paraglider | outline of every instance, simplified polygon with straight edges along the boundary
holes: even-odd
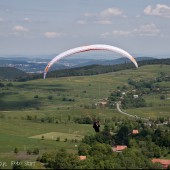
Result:
[[[93,124],[93,127],[96,132],[100,132],[99,127],[100,129],[100,125],[99,121],[95,121]]]
[[[44,71],[44,80],[46,77],[46,75],[52,65],[56,62],[65,57],[69,56],[73,54],[89,51],[94,50],[104,50],[116,52],[126,57],[132,61],[136,67],[137,69],[138,67],[138,65],[136,61],[129,53],[122,49],[117,47],[103,44],[93,44],[95,45],[91,45],[79,47],[68,50],[62,53],[61,53],[51,60],[46,67]]]

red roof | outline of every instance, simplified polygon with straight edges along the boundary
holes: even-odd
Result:
[[[85,160],[86,158],[86,156],[79,156],[80,161],[81,160]]]
[[[167,166],[170,165],[170,160],[158,159],[154,158],[156,159],[152,159],[153,164],[154,163],[158,162],[162,164],[163,168],[167,169],[165,168],[169,167]]]
[[[138,130],[134,130],[133,129],[132,134],[138,134],[140,132]]]
[[[127,148],[127,146],[125,145],[117,145],[117,146],[112,148],[113,151],[121,151]]]
[[[127,148],[127,146],[125,145],[120,146],[122,145],[118,145],[116,148],[117,151],[121,151]]]

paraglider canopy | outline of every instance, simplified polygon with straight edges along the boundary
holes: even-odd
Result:
[[[74,54],[82,52],[84,52],[92,50],[106,50],[116,52],[128,58],[133,62],[137,69],[138,67],[138,65],[136,61],[129,53],[122,49],[117,47],[103,44],[94,44],[96,45],[91,45],[79,47],[68,50],[62,53],[61,53],[51,60],[46,67],[44,71],[44,80],[46,77],[46,75],[52,65],[56,62],[63,58],[71,55]]]

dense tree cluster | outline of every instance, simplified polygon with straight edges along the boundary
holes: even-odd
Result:
[[[125,110],[125,108],[134,107],[138,108],[141,107],[145,107],[146,106],[146,102],[142,96],[138,96],[137,98],[134,98],[134,94],[132,93],[128,93],[128,94],[124,96],[124,97],[121,101],[122,106]]]
[[[77,153],[69,153],[63,149],[56,152],[50,153],[44,153],[39,160],[45,164],[48,168],[57,169],[160,169],[161,165],[158,163],[153,164],[151,160],[153,158],[166,157],[170,152],[170,134],[169,123],[163,126],[157,126],[156,122],[160,120],[153,120],[149,122],[144,122],[140,120],[135,121],[131,120],[124,120],[122,119],[115,123],[112,118],[105,123],[104,129],[101,132],[94,135],[89,135],[84,137],[81,143],[79,144]],[[126,149],[121,152],[114,152],[113,147],[119,145],[126,145],[128,149]],[[79,155],[87,156],[85,160],[79,160]],[[139,133],[135,134],[132,133],[133,129],[138,129]],[[167,119],[163,121],[169,121],[168,117]]]
[[[88,116],[84,116],[86,117],[75,117],[74,120],[75,123],[84,124],[92,124],[93,122],[93,121],[92,117]]]
[[[144,107],[146,106],[146,102],[142,95],[135,91],[135,92],[130,91],[126,91],[126,94],[122,94],[124,93],[120,90],[118,90],[113,92],[112,92],[108,98],[109,102],[109,105],[112,106],[113,106],[114,103],[120,101],[121,101],[121,104],[124,109],[132,107],[138,108],[139,107]],[[134,96],[136,95],[137,97]]]
[[[144,98],[144,95],[154,93],[159,94],[157,93],[161,94],[160,97],[161,100],[165,100],[166,96],[165,95],[167,92],[169,88],[162,88],[159,83],[163,81],[170,81],[169,77],[166,73],[162,72],[160,72],[157,77],[155,77],[151,79],[143,80],[144,79],[138,80],[134,80],[130,78],[128,80],[129,87],[125,86],[121,87],[117,87],[117,90],[112,92],[108,98],[110,106],[113,106],[114,103],[120,101],[121,101],[121,104],[124,109],[128,108],[137,107],[135,108],[142,107],[146,107],[147,105],[147,104]]]
[[[160,72],[157,77],[153,78],[154,79],[140,80],[136,81],[130,78],[128,80],[128,84],[132,86],[137,90],[144,94],[145,92],[146,89],[148,93],[151,93],[161,91],[163,90],[158,83],[162,82],[163,81],[170,81],[170,80],[169,76],[165,73],[164,72]]]

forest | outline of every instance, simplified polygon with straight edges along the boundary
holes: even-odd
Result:
[[[46,167],[54,169],[161,169],[162,167],[160,163],[152,163],[151,159],[155,158],[166,157],[170,152],[170,145],[169,147],[170,139],[170,131],[168,130],[170,127],[170,122],[163,126],[158,126],[155,122],[161,122],[162,118],[159,118],[155,121],[151,120],[148,122],[144,122],[140,120],[120,119],[117,121],[113,119],[108,119],[102,131],[93,135],[86,135],[83,139],[81,143],[78,147],[78,154],[69,153],[64,148],[56,152],[44,153],[38,160],[46,165]],[[118,145],[125,145],[128,147],[121,152],[114,152],[113,147]],[[86,156],[86,160],[79,160],[78,155]],[[132,132],[134,129],[138,129],[139,133],[134,135]],[[164,122],[168,122],[169,118],[162,121]]]

